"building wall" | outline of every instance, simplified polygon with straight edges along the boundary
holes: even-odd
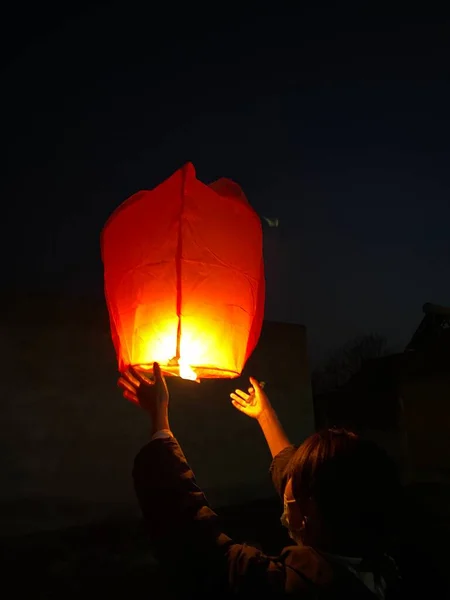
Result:
[[[443,373],[432,374],[430,373],[420,377],[415,377],[403,382],[400,389],[404,407],[404,424],[407,435],[409,465],[412,479],[418,481],[443,481],[450,482],[450,375]]]
[[[432,481],[450,482],[450,414],[449,405],[450,393],[449,356],[448,347],[411,352],[372,361],[341,390],[317,396],[315,400],[316,414],[316,427],[339,425],[353,429],[381,444],[396,460],[401,468],[405,481],[420,483]]]
[[[134,455],[149,438],[149,423],[144,413],[124,400],[116,386],[116,362],[107,328],[81,322],[75,325],[54,319],[38,324],[26,318],[2,323],[3,398],[0,409],[1,437],[1,471],[0,500],[2,505],[0,529],[2,533],[16,533],[70,525],[121,514],[138,514],[132,487],[131,472]],[[267,382],[267,392],[294,441],[300,441],[313,431],[313,411],[307,359],[305,327],[266,322],[259,345],[240,380],[206,381],[199,384],[178,380],[170,380],[172,425],[202,485],[215,505],[226,504],[253,499],[272,493],[268,477],[270,456],[256,422],[237,412],[229,402],[229,393],[236,387],[247,387],[246,377],[251,373]]]

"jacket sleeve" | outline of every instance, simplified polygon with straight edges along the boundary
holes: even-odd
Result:
[[[275,594],[284,587],[284,568],[281,563],[268,557],[257,549],[246,545],[234,543],[222,530],[216,513],[212,510],[198,485],[179,444],[174,438],[154,440],[142,449],[136,458],[133,473],[135,489],[148,531],[154,546],[155,555],[172,579],[174,574],[185,592],[187,588],[209,593],[217,589],[231,591],[238,595],[250,592],[266,594],[270,587]]]

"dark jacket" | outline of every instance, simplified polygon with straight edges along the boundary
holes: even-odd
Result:
[[[223,531],[217,515],[210,507],[203,493],[196,483],[195,478],[176,439],[156,439],[144,447],[136,458],[133,473],[135,488],[156,556],[166,573],[173,589],[187,597],[203,597],[218,598],[229,594],[249,598],[295,595],[304,598],[344,598],[348,600],[355,598],[374,600],[374,596],[362,582],[345,568],[330,561],[310,547],[293,546],[285,548],[278,557],[270,557],[254,547],[233,542]],[[285,482],[284,468],[293,450],[288,448],[275,458],[271,471],[275,486],[279,492],[284,488]]]

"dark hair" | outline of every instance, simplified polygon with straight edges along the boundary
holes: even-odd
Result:
[[[378,552],[384,546],[392,524],[390,517],[399,497],[400,484],[396,465],[381,448],[371,441],[361,439],[358,435],[344,429],[327,429],[312,435],[299,447],[289,463],[289,473],[292,478],[293,495],[304,515],[310,497],[314,501],[333,547],[343,553],[356,551],[364,553]]]

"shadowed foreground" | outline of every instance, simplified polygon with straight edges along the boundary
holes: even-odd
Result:
[[[5,575],[14,581],[14,589],[30,592],[37,598],[49,598],[64,593],[64,598],[87,597],[94,597],[100,588],[102,593],[132,593],[134,598],[147,598],[166,591],[140,520],[123,519],[26,536],[3,538],[1,545],[1,559]],[[408,579],[412,580],[415,593],[435,591],[443,586],[445,570],[450,562],[450,549],[447,541],[450,530],[450,489],[434,485],[410,487],[407,491],[400,535],[396,549],[396,556]],[[260,544],[268,554],[275,554],[290,541],[279,522],[281,507],[277,497],[240,506],[228,507],[219,511],[224,523],[224,529],[237,540]]]

